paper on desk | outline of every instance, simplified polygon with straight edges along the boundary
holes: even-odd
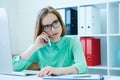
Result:
[[[75,75],[66,75],[58,76],[54,76],[44,77],[43,80],[104,80],[104,78],[102,76],[98,75],[84,74],[77,74]]]

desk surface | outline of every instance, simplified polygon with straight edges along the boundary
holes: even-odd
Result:
[[[17,76],[5,75],[0,75],[0,80],[44,80],[38,77],[36,76],[38,75],[28,76],[24,76],[26,77],[21,76]],[[112,76],[105,76],[104,80],[120,80],[120,77]]]
[[[0,75],[0,80],[43,80],[40,78],[36,76],[38,75],[26,76],[18,76],[6,75]]]

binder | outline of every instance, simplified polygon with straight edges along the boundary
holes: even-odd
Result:
[[[70,35],[71,33],[71,15],[70,17],[71,13],[70,10],[66,10],[64,7],[63,9],[59,9],[57,10],[60,14],[66,27],[67,31],[67,35]]]
[[[79,12],[80,16],[80,21],[79,32],[78,30],[79,35],[89,35],[96,34],[100,34],[101,30],[100,29],[100,13],[99,9],[93,6],[83,6],[85,7],[80,7],[79,11],[80,9],[80,14]]]
[[[86,60],[88,66],[94,66],[102,64],[101,63],[101,56],[100,43],[100,39],[94,38],[89,38],[91,37],[87,38],[80,38],[80,40],[82,44],[83,47]]]
[[[100,34],[100,14],[99,9],[93,6],[87,6],[86,9],[86,34],[91,34],[89,35],[94,34]]]
[[[86,16],[85,7],[80,7],[79,11],[80,10],[79,16],[80,14],[79,20],[80,18],[80,26],[77,28],[79,29],[78,34],[81,35],[85,35],[85,31],[86,27],[85,29],[86,25],[86,22],[85,24],[86,20]]]
[[[66,9],[65,12],[65,22],[67,29],[67,35],[71,35],[71,23],[72,25],[71,20],[71,13],[70,9]]]
[[[77,10],[70,8],[66,8],[65,12],[66,10],[65,15],[65,22],[67,29],[67,34],[70,35],[77,35]]]
[[[78,34],[77,23],[77,10],[70,8],[62,8],[64,9],[59,9],[57,10],[61,15],[64,22],[66,26],[67,31],[67,35],[77,35]]]

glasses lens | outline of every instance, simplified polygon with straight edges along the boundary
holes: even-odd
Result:
[[[46,25],[43,27],[44,31],[49,31],[50,29],[50,25]]]
[[[53,23],[54,28],[59,27],[59,21],[57,20],[56,19]]]

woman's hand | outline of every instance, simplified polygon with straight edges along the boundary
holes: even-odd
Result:
[[[47,66],[41,70],[40,71],[38,75],[38,77],[42,77],[54,75],[58,75],[56,73],[56,69],[58,69],[50,66]]]
[[[36,45],[39,49],[40,48],[48,44],[49,43],[44,42],[46,41],[50,38],[48,37],[49,35],[47,33],[43,32],[36,38],[35,43],[35,47]]]
[[[78,72],[76,68],[72,66],[68,67],[57,68],[49,66],[46,67],[41,70],[40,71],[38,75],[38,77],[42,77],[54,75],[59,75],[72,74],[78,74]]]

